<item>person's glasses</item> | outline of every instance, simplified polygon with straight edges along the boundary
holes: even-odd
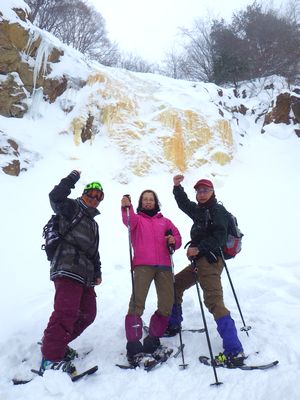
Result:
[[[104,196],[104,192],[102,191],[100,191],[95,189],[91,189],[93,190],[89,190],[84,194],[88,197],[92,199],[97,199],[98,202],[100,202],[103,200]]]
[[[207,194],[212,191],[214,190],[210,188],[205,188],[203,189],[198,189],[196,190],[197,194]]]

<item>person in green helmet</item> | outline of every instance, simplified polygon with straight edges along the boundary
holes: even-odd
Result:
[[[85,186],[81,197],[74,199],[68,198],[72,189],[80,178],[81,171],[74,170],[59,182],[49,194],[50,203],[53,210],[59,217],[59,232],[63,233],[63,238],[57,248],[51,261],[50,278],[54,283],[55,288],[54,309],[44,332],[41,349],[42,353],[42,360],[40,368],[41,373],[49,369],[60,370],[70,373],[77,372],[72,361],[77,355],[76,351],[67,345],[81,334],[94,320],[96,316],[96,294],[93,286],[101,284],[101,265],[99,251],[99,238],[98,225],[94,218],[100,214],[97,208],[104,197],[104,192],[102,186],[99,182],[93,182]]]

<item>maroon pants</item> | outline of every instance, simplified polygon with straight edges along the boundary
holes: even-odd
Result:
[[[44,358],[53,361],[59,361],[63,359],[67,345],[84,331],[94,320],[96,316],[96,295],[93,287],[88,287],[70,278],[63,277],[58,278],[54,281],[55,289],[54,310],[50,318],[44,334],[42,346],[42,353]]]

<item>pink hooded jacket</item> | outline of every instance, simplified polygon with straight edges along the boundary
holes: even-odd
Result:
[[[181,236],[178,230],[174,224],[160,213],[158,213],[152,217],[145,214],[143,212],[135,213],[131,204],[129,209],[131,238],[132,246],[134,251],[133,266],[145,265],[171,267],[170,256],[166,242],[166,231],[171,230],[175,240],[175,249],[178,249],[181,245]],[[122,215],[123,223],[127,226],[128,221],[126,208],[122,206]]]

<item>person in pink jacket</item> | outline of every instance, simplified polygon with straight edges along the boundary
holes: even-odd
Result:
[[[121,203],[122,217],[124,224],[130,228],[130,239],[134,254],[132,261],[133,275],[133,291],[129,304],[129,309],[125,319],[125,327],[127,342],[126,349],[129,362],[134,360],[135,355],[142,352],[153,353],[160,345],[160,338],[166,330],[174,301],[174,289],[171,262],[168,246],[178,249],[181,245],[181,236],[175,225],[160,213],[160,204],[156,193],[152,190],[146,190],[141,193],[136,214],[134,211],[129,196],[123,196]],[[149,335],[145,337],[142,344],[140,340],[142,336],[142,322],[141,317],[144,311],[148,292],[153,279],[155,283],[157,295],[157,308],[150,320]]]

